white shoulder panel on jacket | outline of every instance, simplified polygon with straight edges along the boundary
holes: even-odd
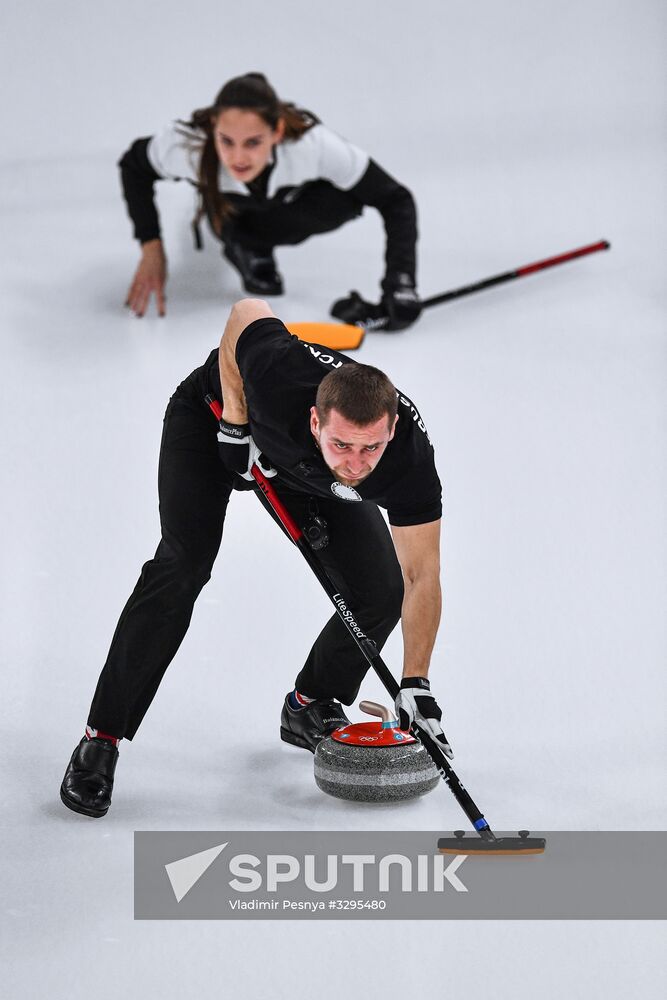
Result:
[[[155,134],[151,139],[147,147],[147,157],[155,170],[162,178],[174,180],[186,179],[197,182],[199,163],[204,140],[204,133],[199,129],[190,127],[175,120]]]
[[[342,190],[349,190],[359,181],[367,169],[369,158],[366,153],[322,124],[310,128],[299,140],[284,142],[276,148],[276,165],[270,177],[268,194],[271,198],[280,188],[298,186],[313,180],[326,180]]]

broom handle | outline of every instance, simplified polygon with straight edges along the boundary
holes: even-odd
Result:
[[[610,248],[610,243],[606,240],[602,240],[595,243],[523,266],[444,293],[421,300],[422,308],[427,308],[495,286],[590,254]]]

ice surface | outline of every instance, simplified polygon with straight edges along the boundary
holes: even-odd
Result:
[[[191,252],[188,227],[193,198],[183,184],[163,187],[159,196],[171,271],[167,318],[134,319],[120,308],[136,259],[118,190],[114,161],[133,138],[205,102],[231,74],[262,67],[286,96],[297,98],[370,152],[415,191],[420,211],[420,288],[424,296],[605,237],[613,250],[427,313],[403,335],[368,335],[358,359],[384,368],[419,405],[434,441],[446,495],[443,549],[444,618],[431,673],[461,777],[497,829],[664,829],[665,494],[665,200],[659,59],[665,12],[655,3],[413,5],[412,13],[373,3],[242,5],[232,13],[208,1],[173,13],[154,3],[100,9],[77,3],[13,12],[4,32],[3,76],[18,96],[7,110],[0,164],[3,484],[2,636],[2,937],[11,964],[8,996],[31,996],[47,982],[50,997],[126,996],[353,996],[373,979],[396,990],[430,988],[453,998],[480,989],[497,997],[659,996],[664,980],[654,924],[566,924],[147,924],[132,921],[132,832],[136,829],[451,829],[464,824],[445,787],[422,800],[380,809],[328,799],[314,785],[311,756],[278,742],[280,702],[329,607],[309,571],[250,495],[234,496],[214,576],[199,600],[190,630],[134,742],[122,745],[113,808],[98,823],[65,811],[56,795],[121,607],[158,538],[156,466],[163,411],[170,392],[214,347],[240,286],[209,238],[204,255]],[[284,320],[324,320],[330,302],[353,287],[372,297],[381,273],[381,226],[369,212],[361,221],[278,255],[289,293],[274,306]],[[229,710],[230,684],[252,693],[248,711]],[[386,661],[400,671],[399,632],[386,646]],[[388,701],[371,676],[361,696]],[[401,960],[417,944],[423,965]]]

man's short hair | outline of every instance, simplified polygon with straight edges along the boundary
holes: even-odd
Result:
[[[390,428],[393,426],[397,412],[398,402],[397,391],[387,376],[375,367],[361,364],[348,363],[328,373],[319,385],[316,397],[316,407],[320,423],[325,425],[333,408],[347,420],[360,426],[372,424],[386,416]]]

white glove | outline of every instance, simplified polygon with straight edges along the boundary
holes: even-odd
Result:
[[[409,731],[413,723],[418,723],[438,744],[449,759],[453,759],[453,752],[448,742],[441,725],[442,712],[430,691],[430,683],[426,677],[409,677],[402,680],[399,693],[396,698],[395,706],[401,730]]]
[[[275,476],[277,471],[271,467],[251,436],[249,424],[232,424],[220,418],[217,436],[219,444],[219,454],[224,464],[243,478],[249,481],[254,481],[251,471],[253,464],[257,464],[264,475],[268,478]]]

